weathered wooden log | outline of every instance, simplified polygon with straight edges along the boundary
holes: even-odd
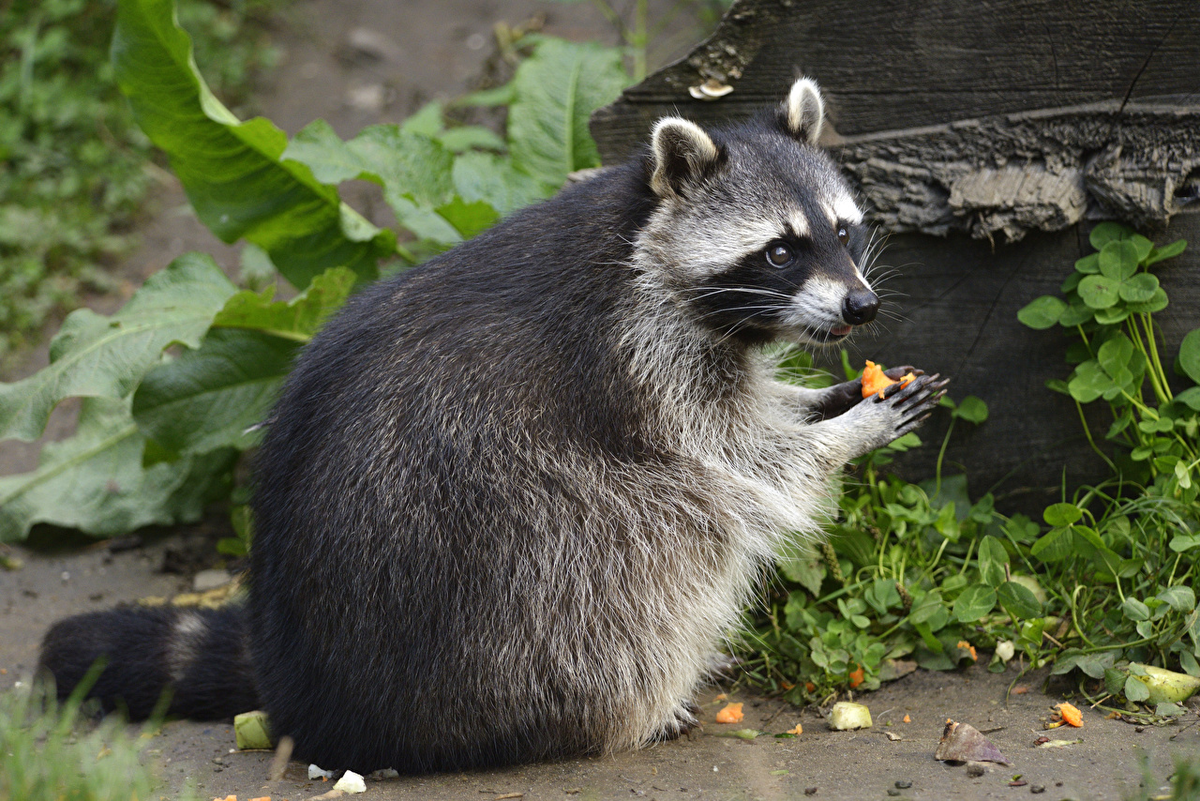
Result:
[[[1172,361],[1183,333],[1200,324],[1200,216],[1187,205],[1200,194],[1200,8],[1194,0],[1099,0],[1087,3],[1057,0],[920,0],[900,6],[880,0],[737,0],[713,36],[594,115],[591,129],[607,162],[633,153],[658,117],[675,112],[705,124],[740,118],[778,100],[798,72],[815,77],[826,94],[830,128],[823,140],[856,183],[873,222],[890,239],[882,260],[898,271],[882,285],[898,318],[882,320],[853,341],[852,359],[915,364],[953,376],[952,395],[980,395],[991,407],[991,419],[976,431],[955,430],[946,462],[965,465],[976,493],[1000,484],[1032,508],[1068,484],[1100,476],[1105,468],[1087,446],[1074,402],[1043,387],[1046,379],[1066,377],[1065,333],[1026,330],[1016,319],[1017,310],[1039,295],[1056,293],[1076,259],[1089,252],[1086,233],[1098,219],[1119,219],[1163,242],[1186,237],[1194,247],[1158,271],[1172,303],[1159,317]],[[928,447],[900,462],[910,479],[929,474],[937,449]],[[927,428],[925,439],[937,440],[946,420]],[[1087,411],[1099,426],[1107,411],[1098,407]]]

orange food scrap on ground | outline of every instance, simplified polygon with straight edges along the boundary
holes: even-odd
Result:
[[[737,723],[742,721],[744,717],[743,710],[743,703],[729,703],[716,714],[715,721],[722,724],[731,723]]]
[[[793,689],[795,685],[786,681],[782,681],[781,684],[784,690],[789,690]]]
[[[901,722],[906,723],[910,723],[911,719],[909,715],[907,714],[906,714]]]
[[[1058,712],[1064,722],[1073,727],[1083,727],[1082,715],[1079,709],[1069,703],[1064,702],[1057,704],[1055,708]]]
[[[715,700],[724,700],[728,697],[726,693],[719,693],[715,698]]]
[[[269,796],[265,796],[267,797],[261,797],[250,799],[250,801],[271,801],[271,797]]]
[[[849,673],[849,686],[853,689],[860,685],[864,680],[864,671],[861,666]]]
[[[213,801],[237,801],[237,795],[229,795],[224,798],[214,798]]]
[[[810,693],[814,692],[816,689],[816,685],[811,682],[806,682],[805,687],[806,691]]]
[[[795,727],[785,732],[786,734],[790,734],[798,736],[803,733],[802,725],[798,722]]]
[[[873,395],[881,396],[886,388],[898,381],[888,377],[878,365],[867,359],[862,375],[862,398],[867,398]],[[910,372],[898,380],[903,387],[915,379],[915,375]]]
[[[957,647],[968,650],[973,661],[977,661],[977,655],[975,647],[965,640],[957,642]]]
[[[1028,694],[1029,690],[1028,686],[1024,685],[1019,685],[1013,688],[1013,694]]]

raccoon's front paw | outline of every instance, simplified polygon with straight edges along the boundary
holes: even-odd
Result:
[[[922,375],[905,385],[899,383],[888,386],[883,392],[883,397],[876,397],[867,401],[889,408],[896,422],[894,430],[887,442],[891,441],[916,428],[928,418],[945,392],[949,379],[940,379],[940,374]]]
[[[815,420],[825,420],[842,415],[859,403],[863,397],[861,377],[850,381],[845,382],[824,389],[813,410]],[[884,374],[895,381],[910,373],[918,377],[925,374],[922,370],[907,365],[886,370]]]
[[[945,391],[949,379],[941,379],[939,374],[921,375],[906,385],[892,384],[883,391],[882,397],[875,396],[862,400],[846,417],[858,418],[850,422],[861,425],[860,431],[864,440],[861,449],[853,456],[858,456],[885,445],[920,426],[930,415]]]

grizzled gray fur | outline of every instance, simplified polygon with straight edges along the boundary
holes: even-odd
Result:
[[[777,340],[815,345],[838,342],[874,317],[880,302],[863,277],[863,216],[829,158],[814,146],[824,113],[816,84],[801,78],[781,105],[746,124],[710,132],[677,117],[658,122],[645,155],[563,192],[414,270],[364,290],[311,342],[286,385],[257,458],[249,601],[236,615],[159,611],[146,618],[145,662],[104,680],[101,697],[148,699],[172,685],[179,714],[228,716],[255,700],[268,709],[275,734],[293,736],[297,756],[327,768],[443,770],[609,752],[675,736],[694,724],[691,701],[772,556],[790,536],[817,538],[830,507],[829,483],[846,462],[916,427],[935,403],[942,384],[928,375],[881,398],[861,400],[859,381],[817,391],[778,383],[761,346]],[[68,691],[76,669],[107,650],[135,648],[137,613],[126,610],[117,628],[102,615],[62,622],[47,637],[44,664]]]

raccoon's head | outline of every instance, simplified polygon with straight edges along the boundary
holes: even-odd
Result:
[[[642,255],[698,322],[720,337],[755,344],[777,339],[820,345],[840,342],[857,326],[873,320],[880,302],[864,278],[860,263],[868,242],[862,214],[833,161],[815,145],[822,127],[823,101],[814,81],[801,77],[779,107],[747,123],[709,131],[678,117],[663,118],[654,128],[647,166],[650,186],[659,201],[637,242]]]

